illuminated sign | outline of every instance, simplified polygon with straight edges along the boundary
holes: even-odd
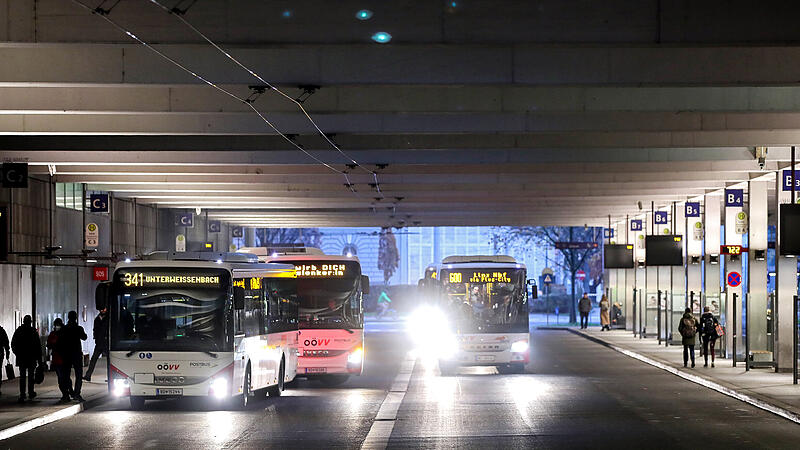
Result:
[[[744,247],[740,245],[720,245],[720,254],[733,255],[740,255],[745,252],[748,252],[748,248]]]
[[[449,283],[460,283],[464,282],[473,283],[511,283],[512,280],[508,271],[485,271],[467,271],[463,272],[449,272],[447,279]]]
[[[184,275],[176,275],[172,274],[168,275],[137,273],[131,273],[130,272],[122,274],[122,281],[125,287],[141,287],[153,285],[218,285],[220,282],[220,276]]]
[[[328,277],[344,277],[347,272],[347,266],[344,264],[301,264],[295,263],[296,273],[297,277],[307,278]]]

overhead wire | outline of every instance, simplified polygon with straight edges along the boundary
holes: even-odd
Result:
[[[207,85],[246,105],[266,124],[287,142],[313,160],[334,172],[344,176],[348,189],[354,194],[358,195],[354,188],[354,184],[350,180],[349,176],[347,172],[336,168],[310,153],[291,138],[282,132],[260,111],[250,102],[245,99],[209,80],[192,70],[173,58],[159,50],[130,31],[112,19],[105,13],[94,8],[78,0],[70,0],[75,4],[95,15],[99,16],[119,31],[128,36],[146,48],[190,75]]]
[[[385,199],[378,180],[377,172],[369,169],[363,166],[356,160],[341,149],[318,125],[307,111],[300,101],[290,96],[262,77],[253,70],[249,68],[211,39],[204,33],[183,17],[188,8],[183,10],[176,8],[170,8],[157,0],[147,0],[169,14],[175,17],[200,37],[241,68],[258,80],[265,86],[296,105],[302,113],[316,130],[330,146],[351,162],[355,166],[360,168],[373,176],[376,191]]]

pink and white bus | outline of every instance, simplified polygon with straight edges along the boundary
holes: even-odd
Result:
[[[369,293],[369,279],[361,274],[360,262],[356,256],[326,255],[318,248],[289,246],[270,248],[258,247],[242,249],[238,251],[257,255],[260,262],[291,264],[296,268],[297,297],[299,302],[299,348],[298,375],[318,380],[328,385],[335,385],[345,382],[350,375],[362,374],[365,351],[364,336],[363,293]]]

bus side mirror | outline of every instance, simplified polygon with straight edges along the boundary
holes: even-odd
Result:
[[[234,310],[243,310],[245,303],[245,293],[244,288],[236,286],[233,289]]]
[[[368,276],[362,275],[361,277],[361,281],[362,293],[366,295],[370,294],[370,281]]]
[[[538,299],[538,286],[534,284],[530,287],[532,287],[532,296],[531,298],[535,300],[536,299]]]
[[[95,292],[95,306],[98,311],[101,310],[106,309],[108,305],[108,299],[110,288],[110,282],[102,282],[97,285]]]

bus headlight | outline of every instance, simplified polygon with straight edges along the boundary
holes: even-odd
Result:
[[[359,347],[349,354],[347,360],[348,364],[354,365],[358,365],[362,363],[363,357],[363,349]]]
[[[114,396],[120,397],[129,393],[130,385],[129,381],[127,379],[117,378],[113,380],[113,389],[112,391]]]
[[[222,398],[228,396],[228,383],[227,379],[223,377],[220,377],[213,380],[210,385],[210,394],[217,398]]]
[[[527,351],[529,347],[529,345],[527,341],[517,341],[511,344],[511,352],[516,353],[522,353]]]

